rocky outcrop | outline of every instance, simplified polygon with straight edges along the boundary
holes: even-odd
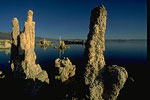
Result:
[[[70,47],[70,46],[65,44],[64,41],[61,40],[61,36],[59,39],[59,45],[58,46],[54,46],[55,49],[69,49]]]
[[[1,70],[0,72],[0,79],[6,78],[5,77],[5,76]]]
[[[35,63],[36,59],[36,55],[34,50],[35,44],[35,22],[32,21],[33,17],[33,11],[29,10],[28,13],[27,20],[24,24],[24,31],[22,32],[20,32],[19,22],[18,22],[17,18],[13,18],[12,23],[13,27],[12,36],[12,41],[11,56],[10,65],[14,74],[14,78],[21,79],[31,79],[35,81],[36,80],[40,80],[38,81],[49,83],[48,75],[46,71],[41,69],[40,65]]]
[[[102,5],[103,6],[99,6],[93,9],[91,13],[89,31],[88,38],[86,43],[85,46],[84,58],[86,67],[85,68],[85,73],[84,75],[85,83],[88,87],[89,85],[89,99],[92,100],[116,100],[117,97],[121,88],[123,88],[124,83],[125,83],[128,76],[128,75],[125,69],[121,67],[117,66],[107,67],[105,64],[104,56],[105,46],[105,32],[106,26],[107,12],[104,6]],[[107,80],[111,77],[108,82]],[[108,76],[104,74],[106,74],[107,72]],[[108,69],[108,70],[105,69],[109,68]]]
[[[100,69],[101,71],[105,65],[105,62],[103,53],[105,50],[105,36],[104,38],[105,34],[106,24],[107,12],[104,7],[105,6],[100,6],[95,8],[94,8],[91,13],[90,22],[88,38],[85,46],[85,54],[84,52],[85,59],[87,66],[86,68],[87,70],[85,74],[85,83],[88,84],[93,83],[96,77],[99,73]],[[91,73],[92,73],[94,72],[94,73],[92,76]]]
[[[38,45],[37,43],[37,45],[41,47],[47,47],[52,46],[54,45],[50,42],[52,41],[48,41],[45,39],[42,40],[40,40]]]
[[[39,43],[36,43],[36,46],[41,46],[39,47],[44,49],[44,51],[46,51],[48,47],[49,47],[54,45],[50,42],[52,41],[49,41],[44,38],[43,40],[39,40]]]
[[[11,41],[9,40],[0,40],[0,49],[10,49],[11,47]]]
[[[64,82],[70,78],[68,77],[73,77],[75,75],[75,71],[76,69],[75,65],[72,65],[71,61],[67,58],[62,59],[62,60],[59,58],[55,60],[55,67],[58,68],[59,72],[59,75],[54,77],[56,78],[54,79],[62,80],[60,81]]]
[[[107,66],[109,67],[105,68],[105,72],[103,76],[104,76],[104,82],[105,88],[104,86],[105,90],[104,88],[103,98],[106,100],[116,100],[118,95],[119,95],[120,89],[121,89],[123,88],[126,81],[128,77],[128,74],[126,70],[125,69],[125,68],[115,65],[111,65],[113,66]]]

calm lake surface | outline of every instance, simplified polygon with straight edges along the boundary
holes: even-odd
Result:
[[[119,65],[125,67],[128,72],[129,76],[129,77],[125,85],[125,88],[122,89],[118,98],[118,100],[125,100],[123,99],[129,100],[133,99],[133,100],[138,97],[139,99],[137,100],[143,100],[144,96],[145,98],[146,92],[144,92],[148,85],[147,79],[149,78],[148,75],[149,68],[147,66],[147,42],[145,41],[106,41],[105,47],[106,46],[104,54],[106,63],[108,65]],[[60,58],[68,57],[74,65],[75,64],[80,64],[83,58],[83,55],[85,46],[83,45],[70,45],[70,49],[67,49],[63,51],[59,51],[58,49],[54,49],[54,47],[50,47],[46,49],[38,47],[38,46],[35,47],[36,57],[37,55],[37,60],[36,62],[41,65],[43,69],[48,69],[54,65],[55,59]],[[0,50],[0,70],[5,71],[6,71],[10,69],[8,64],[10,57],[10,51],[8,50]],[[131,82],[130,78],[134,79]]]
[[[125,67],[129,67],[127,66],[135,65],[133,66],[134,68],[137,64],[138,68],[140,65],[145,65],[147,62],[147,52],[146,41],[106,41],[106,45],[105,43],[106,48],[104,53],[105,59],[107,65],[113,65],[111,64],[119,65]],[[63,51],[59,51],[58,49],[54,49],[54,47],[49,47],[45,49],[38,46],[35,47],[35,50],[37,58],[37,63],[38,63],[42,66],[51,67],[51,64],[54,64],[55,59],[60,58],[68,57],[72,62],[74,64],[79,63],[82,61],[83,57],[84,50],[85,46],[83,45],[70,45],[70,49],[67,49]],[[9,68],[9,64],[8,64],[10,57],[10,53],[7,49],[6,51],[2,50],[0,52],[0,69],[2,70],[6,70]],[[142,67],[144,66],[140,66]]]

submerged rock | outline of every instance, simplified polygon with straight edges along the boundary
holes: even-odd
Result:
[[[106,26],[107,12],[104,6],[103,5],[97,7],[92,10],[90,20],[89,32],[87,41],[85,45],[84,59],[85,61],[85,73],[84,75],[85,83],[88,87],[89,85],[89,96],[90,100],[116,100],[119,93],[120,89],[122,89],[125,83],[128,76],[128,74],[124,68],[117,66],[108,67],[108,69],[106,72],[107,67],[105,65],[104,55],[105,47],[105,32]],[[107,81],[109,77],[112,77],[108,80],[110,81]],[[104,74],[108,74],[108,76],[106,75]]]
[[[75,75],[75,71],[76,69],[75,65],[72,65],[71,61],[67,58],[62,59],[62,60],[59,58],[55,60],[55,67],[57,67],[59,71],[59,75],[54,77],[56,78],[54,79],[62,80],[60,81],[64,82],[70,78],[68,77],[73,77]]]

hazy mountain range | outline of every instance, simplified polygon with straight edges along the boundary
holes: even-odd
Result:
[[[0,32],[0,40],[11,40],[11,33],[9,32]],[[36,41],[41,40],[45,39],[44,38],[44,37],[35,37],[35,39]],[[57,41],[59,39],[46,38],[45,38],[46,40]]]
[[[11,33],[9,32],[0,32],[0,40],[7,40],[5,39],[10,40],[11,40]],[[146,39],[127,39],[129,40],[125,39],[126,40],[120,39],[106,39],[106,41],[133,41],[140,40],[144,41],[142,40],[146,41]],[[43,40],[45,38],[47,40],[53,41],[57,41],[60,39],[48,38],[36,36],[35,39],[36,41]],[[73,40],[71,41],[76,40],[81,41],[84,39],[64,39],[67,40]]]

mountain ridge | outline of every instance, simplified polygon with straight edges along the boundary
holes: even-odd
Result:
[[[0,32],[0,40],[11,40],[11,32]],[[138,41],[136,40],[141,41],[145,41],[148,39],[106,39],[106,41]],[[59,41],[59,39],[52,38],[46,37],[44,37],[36,36],[35,39],[37,41],[45,39],[51,41]],[[72,40],[70,41],[79,40],[77,41],[87,40],[85,39],[61,39],[65,41],[66,40]]]

